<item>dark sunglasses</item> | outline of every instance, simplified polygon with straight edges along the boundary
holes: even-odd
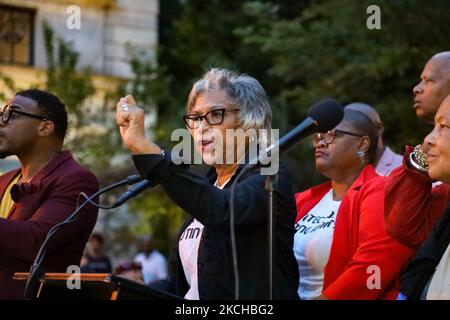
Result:
[[[13,114],[17,114],[26,116],[40,120],[44,121],[48,121],[51,120],[47,117],[28,113],[18,110],[17,111],[17,107],[19,106],[11,104],[13,105],[6,105],[0,113],[0,117],[3,122],[6,123],[10,120]]]

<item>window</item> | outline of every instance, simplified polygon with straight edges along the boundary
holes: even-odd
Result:
[[[30,65],[33,65],[33,44],[34,12],[35,11],[26,9],[1,5],[0,6],[0,63],[6,63]]]

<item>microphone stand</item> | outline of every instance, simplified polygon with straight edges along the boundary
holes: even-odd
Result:
[[[278,175],[277,173],[272,175],[266,175],[265,188],[268,194],[268,235],[269,233],[268,242],[268,261],[269,267],[268,277],[269,285],[269,299],[273,301],[273,292],[274,274],[273,270],[274,254],[274,228],[275,224],[274,205],[274,197],[275,185]],[[236,177],[231,186],[230,191],[230,232],[232,251],[233,269],[235,284],[235,300],[239,300],[239,277],[237,256],[235,234],[234,224],[235,218],[234,201],[235,203],[235,189],[237,184],[243,175],[261,167],[257,164],[247,164]]]
[[[273,300],[273,284],[274,280],[273,276],[274,274],[273,270],[274,252],[274,227],[275,223],[274,206],[274,192],[275,188],[274,187],[277,177],[276,173],[275,175],[270,175],[266,176],[265,184],[265,188],[268,194],[268,232],[269,236],[268,241],[269,273],[268,278],[269,276],[269,300]]]
[[[29,275],[24,292],[25,298],[32,299],[40,293],[37,292],[39,283],[42,279],[43,274],[42,265],[47,252],[48,243],[53,237],[63,226],[75,221],[81,211],[87,204],[92,203],[95,198],[115,188],[128,184],[133,184],[143,179],[138,175],[134,175],[125,179],[105,187],[101,189],[89,197],[72,213],[63,221],[53,226],[49,231],[37,254],[37,255],[30,269]]]
[[[336,126],[342,121],[344,113],[341,104],[332,99],[325,99],[310,107],[307,112],[308,116],[305,120],[285,135],[274,144],[270,145],[266,152],[278,154],[278,160],[281,153],[292,147],[298,141],[318,131],[326,131],[330,130]],[[233,270],[235,282],[235,299],[239,300],[239,277],[236,247],[234,221],[235,212],[234,211],[234,195],[237,183],[243,175],[260,166],[261,162],[258,157],[255,164],[251,163],[246,165],[237,176],[231,185],[230,196],[230,234],[232,250]],[[277,174],[266,177],[265,189],[268,191],[269,239],[269,287],[270,291],[269,296],[273,300],[273,264],[274,248],[273,244],[274,238],[274,225],[275,221],[273,209],[274,203],[274,186]]]

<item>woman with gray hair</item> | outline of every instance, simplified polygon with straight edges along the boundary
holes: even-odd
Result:
[[[190,171],[187,165],[176,165],[169,154],[144,136],[144,111],[138,107],[131,96],[123,97],[117,105],[116,119],[124,143],[132,152],[135,165],[142,176],[161,185],[173,201],[188,213],[188,217],[181,229],[172,253],[170,265],[171,282],[158,283],[158,287],[190,299],[233,299],[235,291],[230,227],[230,186],[243,167],[253,140],[264,143],[268,138],[267,130],[271,129],[272,113],[264,90],[257,80],[247,75],[240,75],[228,70],[213,68],[194,84],[188,99],[187,113],[183,118],[202,160],[212,167],[206,178]],[[235,214],[234,223],[238,267],[240,299],[265,299],[269,297],[268,224],[268,203],[264,183],[265,179],[257,170],[243,175],[237,184],[234,203]],[[292,250],[294,230],[295,204],[288,173],[284,166],[280,165],[275,191],[275,212],[276,222],[274,234],[273,299],[297,299],[298,270]],[[228,134],[240,129],[257,133],[242,140]]]

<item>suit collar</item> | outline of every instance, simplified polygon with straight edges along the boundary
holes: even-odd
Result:
[[[45,166],[32,178],[30,182],[37,181],[39,181],[43,179],[49,175],[57,168],[65,162],[70,159],[74,159],[70,151],[61,151],[60,153]]]
[[[72,154],[68,151],[61,152],[52,160],[37,173],[30,181],[14,185],[11,190],[11,196],[14,202],[19,202],[24,195],[31,194],[38,191],[41,187],[41,181],[57,169],[57,168],[70,159],[73,159]],[[0,185],[2,192],[2,196],[7,187],[11,182],[16,175],[20,173],[21,169],[20,168],[9,172],[5,174]]]

